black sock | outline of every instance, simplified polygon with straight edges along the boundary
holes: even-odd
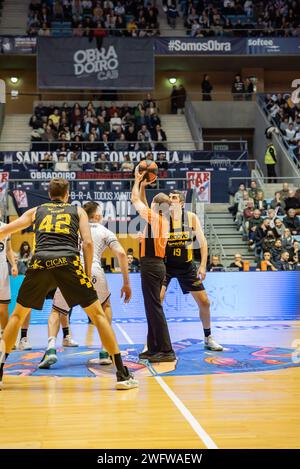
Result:
[[[210,329],[205,329],[204,327],[204,335],[206,338],[210,336],[211,334],[211,329],[209,328]]]
[[[5,355],[5,358],[3,362],[1,362],[0,367],[0,377],[4,376],[3,375],[3,371],[5,363],[6,360],[9,355],[7,352]]]
[[[21,339],[26,338],[27,338],[28,329],[23,329],[22,327],[21,332]]]
[[[121,353],[120,353],[113,355],[113,361],[118,371],[123,374],[127,375],[127,373],[124,367],[121,355]]]
[[[69,333],[69,327],[64,327],[66,328],[62,328],[63,334],[63,338],[66,338],[67,335],[68,337]]]

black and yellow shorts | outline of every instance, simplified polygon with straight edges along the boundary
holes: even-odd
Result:
[[[77,305],[86,308],[98,300],[97,294],[89,278],[85,273],[79,256],[74,256],[60,257],[49,259],[38,256],[33,256],[18,294],[17,303],[27,308],[42,310],[45,298],[51,290],[59,288],[70,308]]]
[[[167,288],[172,278],[176,278],[181,288],[183,294],[187,294],[193,291],[201,291],[206,290],[202,282],[197,275],[197,266],[192,262],[190,262],[180,268],[174,266],[166,265],[166,276],[164,280],[163,285]]]

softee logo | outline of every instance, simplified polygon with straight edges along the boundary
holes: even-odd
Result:
[[[170,40],[168,44],[168,50],[177,52],[178,51],[197,51],[195,52],[202,51],[224,51],[231,52],[231,42],[222,42],[215,40],[210,40],[203,42],[194,41],[192,42],[187,42],[183,41],[176,39],[178,40]]]
[[[114,79],[118,78],[119,74],[118,70],[119,64],[118,56],[114,46],[109,46],[106,50],[106,48],[97,49],[97,48],[81,50],[77,50],[74,54],[73,58],[74,60],[74,72],[76,77],[79,77],[97,73],[97,77],[99,80]]]
[[[256,39],[248,39],[248,45],[249,47],[254,46],[259,46],[270,47],[274,46],[274,41],[269,39],[264,39],[258,38]]]

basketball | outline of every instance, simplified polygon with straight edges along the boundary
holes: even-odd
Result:
[[[147,173],[145,175],[145,179],[149,182],[153,182],[156,180],[158,172],[158,167],[156,163],[154,161],[150,160],[144,160],[139,163],[139,172],[141,173],[145,171],[147,171]]]

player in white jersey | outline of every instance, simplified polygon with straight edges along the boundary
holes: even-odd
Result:
[[[14,278],[18,275],[18,270],[14,253],[12,249],[10,237],[8,237],[1,241],[0,242],[0,337],[2,336],[2,332],[7,324],[9,315],[9,305],[11,296],[9,274],[7,260],[8,260],[11,266],[11,273]],[[20,342],[18,348],[20,350],[27,350],[31,349],[30,341],[27,338],[28,321],[30,318],[30,314],[25,320],[23,326],[22,324]],[[0,227],[7,225],[1,221],[2,213],[0,208]]]
[[[70,314],[71,316],[71,311],[67,305],[65,311],[58,311],[62,313],[59,317],[61,329],[63,334],[62,347],[78,347],[79,344],[74,340],[71,334],[69,322]],[[20,341],[16,348],[20,351],[31,350],[32,348],[31,344],[28,338],[28,330],[30,325],[31,315],[31,311],[26,317],[21,329],[21,336]],[[53,299],[55,295],[56,291],[48,293],[47,299]]]
[[[0,338],[2,333],[7,324],[8,320],[8,307],[11,300],[11,296],[9,274],[8,266],[7,261],[8,260],[11,266],[11,273],[15,278],[18,274],[18,271],[16,263],[14,254],[11,246],[11,242],[10,238],[4,238],[0,243]],[[0,227],[7,225],[0,220]],[[2,214],[0,209],[0,218],[1,220]]]
[[[106,228],[101,224],[102,216],[101,210],[99,206],[96,202],[89,202],[83,207],[88,215],[92,238],[94,246],[94,250],[92,268],[92,282],[106,316],[110,323],[112,322],[112,313],[110,303],[110,293],[105,274],[101,266],[101,257],[106,248],[109,248],[117,258],[123,275],[123,286],[121,290],[121,298],[124,294],[124,299],[125,303],[129,302],[131,297],[131,290],[128,272],[128,267],[127,256],[123,248],[117,239],[115,234]],[[60,321],[60,314],[68,314],[70,308],[58,288],[54,295],[52,312],[49,317],[48,326],[48,347],[39,365],[39,368],[47,369],[57,361],[56,348],[56,339],[58,334]],[[99,363],[102,365],[109,365],[113,362],[106,350],[102,349],[99,355]]]

